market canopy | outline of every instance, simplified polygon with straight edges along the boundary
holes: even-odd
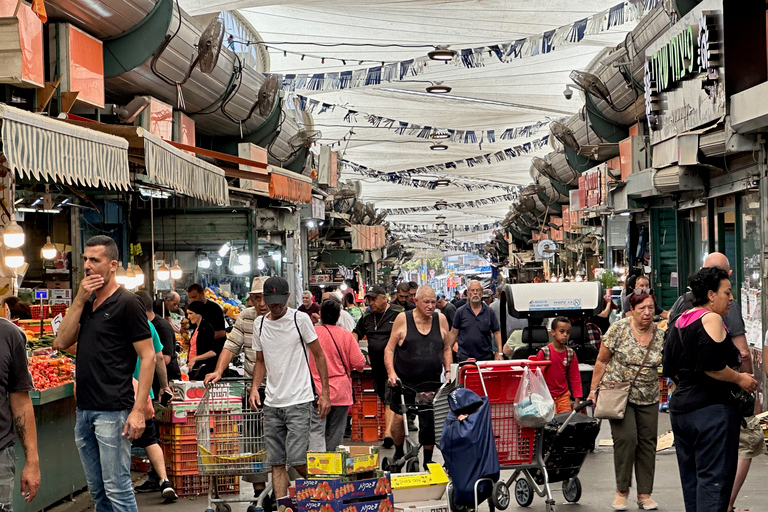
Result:
[[[128,143],[125,139],[83,127],[69,124],[56,119],[22,110],[0,103],[0,138],[5,159],[4,165],[20,176],[42,181],[49,180],[75,185],[98,188],[99,187],[126,190],[131,187],[128,157]]]
[[[279,74],[287,102],[312,115],[315,129],[322,131],[320,142],[343,152],[344,170],[341,179],[361,181],[362,199],[390,212],[387,221],[435,227],[436,215],[445,215],[447,224],[493,224],[506,216],[514,190],[531,182],[529,172],[532,157],[550,153],[549,122],[577,113],[584,102],[563,97],[571,70],[586,68],[604,48],[621,42],[654,1],[587,0],[583,1],[544,0],[513,2],[504,1],[432,0],[383,2],[370,0],[335,2],[311,0],[180,0],[180,5],[192,15],[236,8],[253,26],[270,52],[270,72]],[[447,45],[458,54],[449,64],[430,60],[426,54],[438,45]],[[437,128],[452,132],[445,151],[431,151],[430,132]],[[432,81],[452,87],[448,95],[429,94],[424,90]],[[450,205],[438,212],[434,205],[442,200]]]

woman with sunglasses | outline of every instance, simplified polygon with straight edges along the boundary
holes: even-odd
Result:
[[[664,340],[664,332],[653,323],[656,304],[652,296],[644,292],[629,295],[630,316],[614,323],[603,337],[602,344],[595,364],[589,399],[600,401],[597,390],[601,381],[614,382],[634,382],[630,390],[624,418],[620,420],[609,420],[614,444],[614,461],[616,484],[616,493],[613,502],[613,510],[627,510],[627,502],[634,468],[637,485],[637,504],[640,509],[656,510],[659,506],[651,497],[654,480],[660,392],[657,369],[661,363]]]

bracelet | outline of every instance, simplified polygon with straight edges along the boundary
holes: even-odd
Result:
[[[450,371],[452,370],[445,370],[444,373],[444,375],[452,372]]]

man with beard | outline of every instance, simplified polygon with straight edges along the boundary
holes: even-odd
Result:
[[[483,301],[483,286],[479,281],[474,280],[469,283],[468,290],[469,303],[458,309],[454,317],[453,324],[449,337],[450,344],[458,352],[457,357],[460,362],[471,358],[478,360],[503,360],[503,355],[499,322],[494,313]],[[495,355],[492,344],[496,345]]]
[[[406,311],[414,309],[415,307],[414,303],[410,299],[410,284],[406,282],[402,282],[397,285],[395,299],[391,304],[396,305],[402,308]]]
[[[402,415],[406,413],[402,408],[400,394],[402,393],[407,405],[416,404],[416,393],[433,392],[439,388],[442,375],[450,379],[450,366],[452,362],[451,345],[447,342],[449,327],[444,315],[435,311],[436,307],[436,294],[430,286],[420,286],[416,296],[416,308],[397,317],[385,353],[385,361],[388,377],[388,384],[391,390],[391,407],[394,414],[391,429],[395,445],[395,460],[403,456],[404,431]],[[425,471],[432,458],[435,440],[434,433],[434,417],[432,409],[418,408],[419,424],[419,441],[424,450],[423,464]]]
[[[155,367],[155,355],[148,321],[140,299],[120,286],[115,278],[119,258],[116,243],[109,236],[99,235],[88,239],[83,252],[85,273],[78,292],[60,326],[54,344],[56,350],[65,350],[77,343],[76,373],[77,377],[76,398],[77,402],[75,440],[83,466],[89,490],[93,498],[96,511],[138,512],[130,475],[131,441],[140,437],[145,427],[145,411]],[[138,355],[140,362],[138,389],[134,394],[132,376]]]
[[[403,312],[403,308],[394,303],[388,304],[385,290],[380,285],[373,285],[368,288],[365,296],[367,300],[369,308],[362,316],[352,333],[358,341],[366,338],[368,342],[368,350],[373,379],[374,390],[384,406],[385,416],[385,426],[383,448],[390,448],[394,445],[390,430],[392,413],[385,395],[387,372],[384,362],[384,352],[391,335],[393,326],[398,315]]]

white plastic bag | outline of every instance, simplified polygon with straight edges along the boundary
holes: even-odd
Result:
[[[515,419],[522,427],[539,428],[551,422],[554,416],[555,405],[540,368],[536,368],[535,373],[526,367],[516,394],[514,413]]]

